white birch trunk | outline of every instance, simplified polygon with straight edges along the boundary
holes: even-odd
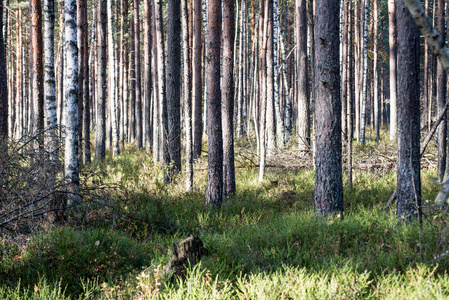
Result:
[[[277,146],[280,147],[284,144],[285,140],[284,139],[285,133],[284,135],[285,130],[283,121],[280,109],[280,95],[279,91],[280,83],[279,79],[280,69],[280,49],[279,42],[280,30],[278,14],[278,0],[273,0],[273,38],[274,60],[274,97],[276,128],[277,142]]]
[[[369,29],[368,31],[369,23],[369,0],[365,0],[364,19],[364,28],[363,51],[363,71],[362,94],[361,102],[360,121],[360,139],[359,137],[360,144],[364,145],[365,143],[366,114],[367,94],[367,82],[368,60],[368,49]]]
[[[45,83],[44,88],[46,116],[46,124],[49,129],[49,137],[47,141],[49,146],[50,160],[57,160],[57,153],[56,149],[57,135],[56,96],[55,79],[54,56],[54,21],[55,17],[54,6],[54,0],[44,0],[44,52],[45,56],[44,67],[44,79]]]
[[[115,70],[116,60],[114,48],[113,27],[113,21],[114,19],[112,11],[112,0],[107,0],[107,9],[108,19],[107,23],[108,29],[108,45],[109,73],[110,81],[111,85],[108,90],[111,112],[112,133],[113,151],[113,156],[116,157],[120,154],[119,143],[119,137],[117,117],[117,108],[116,85],[116,77]]]
[[[79,137],[78,128],[78,103],[77,99],[78,91],[78,58],[76,16],[76,0],[64,0],[64,34],[65,38],[64,47],[65,58],[64,87],[64,95],[66,122],[65,163],[64,167],[65,177],[69,185],[69,193],[67,204],[69,205],[79,201],[79,177],[78,154]]]

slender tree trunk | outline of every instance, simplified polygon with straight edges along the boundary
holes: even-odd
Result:
[[[5,142],[8,137],[8,97],[7,76],[6,53],[6,30],[4,30],[4,22],[3,18],[4,12],[3,13],[4,7],[4,0],[0,0],[0,141],[1,143]]]
[[[307,57],[307,17],[306,0],[296,0],[296,12],[297,34],[297,62],[298,78],[297,83],[298,115],[298,119],[299,151],[304,152],[309,151],[310,145],[310,133],[309,110],[309,104],[310,100],[309,93],[308,62]]]
[[[193,70],[192,76],[193,86],[192,94],[193,100],[193,147],[193,158],[195,159],[201,157],[203,124],[202,121],[202,15],[201,0],[193,0],[193,39],[193,56],[192,60]]]
[[[340,40],[341,42],[340,47],[341,57],[340,55],[341,67],[340,71],[341,75],[341,88],[342,110],[342,139],[347,138],[347,92],[348,94],[347,84],[348,68],[347,61],[348,39],[348,15],[350,12],[348,11],[347,2],[346,0],[341,0],[341,9],[340,16],[341,14],[340,24],[341,28],[340,29],[341,35]]]
[[[56,105],[55,69],[54,66],[54,23],[55,19],[54,4],[54,0],[44,0],[44,23],[45,27],[44,36],[45,64],[45,72],[44,76],[45,82],[45,89],[46,119],[47,127],[50,128],[49,134],[50,134],[48,141],[50,155],[50,159],[54,161],[57,159],[57,128]],[[22,127],[21,122],[19,127]],[[20,50],[17,52],[21,52],[21,48]],[[21,61],[17,62],[21,64]]]
[[[158,46],[156,32],[156,21],[155,4],[153,1],[152,9],[154,17],[152,21],[153,50],[152,69],[154,70],[153,93],[153,99],[154,103],[153,116],[153,160],[158,162],[161,161],[161,144],[160,140],[161,132],[161,121],[159,91],[160,91],[158,77],[159,79],[158,70],[158,53],[157,48]]]
[[[441,123],[438,129],[438,153],[437,176],[441,183],[444,178],[446,163],[446,137],[447,133],[446,122],[446,118],[444,118]],[[445,71],[440,61],[437,61],[437,100],[438,114],[440,114],[443,109],[445,104],[447,85],[447,76]],[[442,39],[445,40],[446,36],[445,17],[445,10],[444,5],[445,5],[443,0],[438,0],[437,2],[438,6],[437,27]]]
[[[234,50],[235,28],[234,5],[234,0],[225,0],[223,4],[223,48],[222,83],[221,98],[223,141],[223,191],[224,195],[235,194],[236,189],[235,180],[234,149],[234,130],[233,126],[234,108]],[[242,47],[242,42],[239,46]]]
[[[170,175],[171,179],[181,171],[181,125],[180,115],[181,83],[180,77],[181,69],[181,31],[180,8],[180,0],[169,0],[167,10],[168,25],[167,28],[167,70],[166,74],[167,86],[167,107],[169,131],[168,132],[168,138],[170,158]]]
[[[276,147],[276,129],[275,125],[274,94],[274,62],[273,35],[273,0],[265,0],[265,9],[266,17],[265,21],[267,25],[266,36],[266,73],[267,71],[266,80],[266,114],[267,146],[267,155],[269,156],[273,155]]]
[[[398,48],[398,67],[398,139],[397,198],[397,214],[399,218],[413,219],[421,216],[421,192],[420,169],[420,120],[419,99],[420,95],[419,90],[419,42],[420,34],[407,7],[402,0],[398,0],[397,4]]]
[[[315,78],[314,82],[315,92],[315,110],[314,131],[316,144],[315,165],[315,210],[317,214],[324,215],[343,212],[343,194],[341,148],[341,108],[339,62],[339,30],[338,26],[339,18],[339,0],[317,0],[316,6],[320,8],[320,13],[316,15],[315,24]]]
[[[42,131],[44,128],[44,89],[43,84],[44,80],[43,73],[43,54],[42,31],[42,20],[41,13],[42,15],[41,0],[30,0],[30,29],[31,31],[30,36],[31,58],[31,76],[32,80],[31,84],[32,88],[34,109],[34,131]],[[39,147],[43,147],[43,137],[39,135],[38,141]]]
[[[170,158],[168,146],[168,136],[167,103],[166,94],[165,61],[165,53],[163,33],[162,0],[155,0],[154,4],[155,6],[155,15],[157,47],[158,81],[159,97],[160,105],[161,127],[162,144],[161,142],[162,150],[162,154],[164,166],[164,182],[167,183],[169,182],[169,177],[167,171],[167,169],[170,163]]]
[[[129,37],[130,41],[129,62],[129,93],[128,116],[129,120],[128,135],[128,142],[130,143],[135,141],[136,137],[136,57],[135,52],[136,48],[135,43],[135,28],[134,23],[137,22],[133,19],[133,23],[129,25],[130,32]],[[136,17],[134,14],[133,18]]]
[[[373,14],[374,23],[373,30],[374,30],[373,37],[373,70],[374,104],[374,120],[375,140],[379,139],[380,135],[380,113],[379,115],[380,108],[379,93],[378,86],[379,88],[378,79],[378,25],[379,27],[378,20],[378,0],[373,0],[373,9],[374,7]]]
[[[189,192],[193,189],[193,158],[192,145],[193,147],[192,138],[192,86],[191,77],[192,73],[191,62],[190,41],[189,36],[189,17],[188,13],[187,0],[181,0],[182,39],[184,68],[184,74],[183,78],[184,86],[184,111],[185,133],[186,170],[186,191]]]
[[[263,39],[259,48],[259,91],[260,95],[259,110],[259,144],[260,148],[259,153],[260,160],[259,165],[259,182],[263,181],[264,172],[265,168],[266,148],[266,104],[267,100],[266,75],[266,41],[267,39],[265,34],[267,29],[267,23],[264,21],[268,18],[264,14],[264,1],[268,1],[270,0],[259,1],[259,38]]]
[[[273,42],[274,64],[274,104],[276,127],[276,142],[278,147],[281,147],[284,143],[284,133],[285,129],[281,112],[280,94],[279,90],[280,86],[280,49],[279,44],[280,28],[278,8],[278,0],[273,0]]]
[[[116,84],[117,86],[116,79],[115,66],[116,64],[115,47],[113,31],[113,25],[114,17],[112,13],[112,0],[107,0],[107,4],[108,18],[107,22],[108,32],[108,51],[109,67],[108,65],[110,85],[108,89],[109,91],[108,93],[110,105],[111,110],[110,111],[112,130],[112,134],[113,156],[116,157],[120,154],[119,141],[118,123],[117,119],[117,113],[118,107],[117,103]]]
[[[121,53],[120,57],[121,61],[121,66],[120,79],[122,92],[121,93],[121,112],[122,118],[121,125],[120,138],[122,142],[122,146],[128,139],[128,76],[128,59],[129,55],[127,45],[127,41],[126,36],[128,32],[128,24],[127,20],[128,10],[128,0],[122,0],[121,5],[121,43],[120,45],[121,49]]]
[[[17,13],[16,23],[17,37],[17,45],[16,49],[17,57],[17,80],[16,89],[17,93],[16,98],[16,103],[18,118],[18,136],[16,137],[21,138],[24,134],[24,117],[23,119],[24,111],[24,105],[23,72],[23,63],[24,59],[23,55],[22,34],[22,10],[19,6]],[[53,33],[54,31],[54,24],[53,26]],[[54,7],[53,9],[53,15],[54,13]],[[54,23],[54,17],[53,19],[53,25]],[[44,93],[47,95],[47,92]],[[54,68],[54,62],[53,65]]]
[[[143,126],[142,107],[141,86],[141,82],[140,45],[140,31],[139,8],[140,0],[134,0],[134,29],[135,65],[135,129],[137,148],[138,149],[142,148],[143,144]]]
[[[206,205],[213,209],[221,206],[223,195],[223,148],[221,110],[220,68],[220,55],[222,32],[222,0],[209,0],[207,7],[207,24],[208,28],[207,33],[207,52],[206,67],[207,103],[208,115],[207,121],[208,141],[208,165],[206,195]]]
[[[83,68],[78,72],[83,74],[83,84],[82,86],[83,90],[82,94],[83,98],[78,100],[82,102],[82,119],[83,123],[82,127],[82,132],[83,163],[87,164],[91,162],[91,138],[90,133],[91,111],[91,93],[89,77],[89,69],[91,65],[89,65],[88,40],[88,33],[87,10],[87,3],[83,7],[82,30],[83,34],[82,35],[83,39],[77,42],[83,44],[84,49],[82,59],[84,62]],[[93,16],[94,20],[96,18],[95,14],[96,10],[95,4],[93,7]]]
[[[363,69],[362,96],[361,100],[360,123],[360,136],[359,140],[361,145],[365,145],[365,136],[366,122],[367,124],[366,117],[366,108],[368,100],[368,54],[369,26],[369,0],[364,0],[364,28],[363,32],[364,36],[363,41]]]
[[[430,65],[429,62],[430,58],[429,51],[429,46],[427,40],[425,40],[424,49],[424,84],[423,89],[424,89],[423,93],[424,101],[426,109],[423,111],[428,115],[431,110],[430,100],[429,93],[429,69]],[[430,0],[425,0],[425,14],[428,15],[429,1]],[[424,113],[424,122],[427,119],[428,125],[427,125],[429,132],[431,128],[431,123],[429,119],[426,118],[426,116]]]
[[[107,18],[106,9],[107,7],[106,0],[99,0],[99,18],[98,35],[97,59],[98,63],[97,70],[97,76],[98,80],[96,98],[97,111],[96,128],[95,159],[100,160],[105,158],[106,136],[106,121],[105,117],[106,93],[106,43],[106,30]]]
[[[396,69],[397,65],[396,60],[397,62],[396,54],[397,56],[396,43],[396,19],[395,4],[395,0],[388,0],[389,24],[389,43],[390,47],[389,54],[390,80],[390,140],[393,141],[396,139],[397,131],[397,109],[396,104],[397,94],[396,90],[397,86],[397,82],[396,75],[397,77]]]
[[[350,29],[353,27],[353,19],[351,18],[352,2],[349,0],[347,0],[348,12],[348,24],[349,30],[347,30],[348,48],[347,65],[348,65],[347,98],[347,140],[348,144],[347,157],[348,179],[348,187],[352,190],[352,153],[353,131],[354,133],[353,124],[354,117],[353,112],[354,108],[353,101],[354,97],[353,88],[353,76],[354,72],[353,61],[353,35]]]
[[[288,84],[287,77],[287,59],[285,53],[285,48],[282,31],[280,37],[280,44],[282,56],[282,76],[283,84],[285,91],[286,95],[285,108],[285,117],[284,121],[285,127],[284,133],[285,135],[284,140],[286,144],[289,141],[292,130],[292,108],[293,104],[292,101],[291,90]],[[298,90],[298,98],[300,95],[299,88]],[[307,101],[307,107],[309,107],[309,101]],[[307,56],[307,52],[306,55],[306,60],[308,63]],[[298,85],[300,80],[298,75]],[[308,139],[310,142],[310,134]],[[307,23],[306,25],[306,31],[307,29]],[[307,82],[307,88],[308,86],[308,80]],[[306,131],[310,133],[310,130]],[[306,72],[308,72],[307,70],[306,68]],[[297,69],[300,70],[300,68]],[[306,94],[309,95],[309,93]],[[309,124],[310,126],[310,121]]]
[[[77,99],[78,91],[78,59],[76,15],[76,0],[64,0],[64,22],[65,40],[64,44],[65,52],[65,59],[66,63],[64,77],[64,93],[66,121],[65,162],[64,166],[65,176],[69,184],[69,193],[67,205],[70,205],[80,200],[79,195],[79,177],[78,154],[78,142],[79,144],[78,128],[79,124],[78,119],[78,103]]]
[[[83,94],[84,90],[83,86],[84,82],[84,68],[87,63],[84,59],[84,52],[87,51],[83,42],[85,33],[87,33],[83,31],[83,25],[84,13],[87,12],[87,0],[76,0],[77,6],[77,32],[78,54],[79,71],[78,82],[78,97],[77,95],[78,103],[78,119],[79,123],[78,127],[79,133],[79,141],[83,140],[83,118]],[[81,142],[79,145],[79,151],[80,159],[83,155],[83,143]]]
[[[152,141],[151,114],[151,104],[152,88],[153,82],[151,70],[151,62],[152,36],[151,7],[150,0],[144,0],[144,23],[145,27],[144,42],[144,59],[145,57],[144,66],[144,146],[149,150],[151,149]]]

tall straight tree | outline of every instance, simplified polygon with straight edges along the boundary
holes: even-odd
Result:
[[[192,89],[193,105],[193,146],[193,159],[197,158],[201,156],[203,123],[202,122],[202,15],[201,0],[193,0],[193,44],[192,63],[193,67],[192,71],[193,91]]]
[[[397,5],[398,60],[401,62],[398,66],[398,154],[397,181],[397,213],[398,217],[409,219],[418,217],[421,213],[421,192],[420,169],[420,115],[419,68],[419,64],[420,34],[406,5],[402,0],[398,0]]]
[[[446,118],[444,118],[440,124],[438,128],[438,152],[437,175],[438,179],[442,182],[445,173],[446,161],[446,134],[447,130],[446,125]],[[447,80],[447,75],[440,61],[438,59],[437,64],[437,100],[438,116],[444,108],[446,100]],[[441,36],[444,41],[446,36],[445,15],[445,1],[441,0],[437,0],[437,29]]]
[[[45,72],[44,76],[45,82],[45,97],[46,119],[47,127],[51,128],[50,131],[50,137],[48,141],[50,149],[51,159],[56,159],[57,152],[56,149],[56,141],[57,133],[56,128],[57,124],[56,107],[56,89],[54,59],[54,26],[55,19],[54,4],[54,0],[44,0],[44,23],[45,27],[44,36],[45,62],[44,61]],[[18,100],[22,102],[22,99]]]
[[[296,0],[296,18],[297,54],[297,66],[298,78],[297,82],[298,124],[299,146],[299,150],[302,152],[308,151],[310,146],[310,133],[309,110],[309,105],[310,101],[309,96],[308,63],[307,54],[307,0]]]
[[[111,86],[109,87],[108,92],[109,99],[111,111],[110,112],[112,132],[113,157],[117,157],[120,153],[119,144],[119,137],[117,117],[118,103],[117,105],[116,84],[117,86],[115,68],[116,63],[115,50],[115,46],[113,30],[113,25],[114,17],[112,11],[112,0],[107,0],[107,8],[108,18],[107,22],[108,32],[108,52],[109,68],[108,66],[109,74],[109,81]]]
[[[266,84],[266,43],[267,38],[265,34],[266,30],[266,24],[265,19],[268,17],[264,15],[265,8],[264,3],[266,0],[262,1],[259,1],[259,37],[262,37],[261,45],[259,48],[259,92],[260,97],[259,120],[259,177],[258,179],[260,183],[263,179],[265,167],[266,151],[266,104],[267,100],[266,93],[267,95]],[[256,123],[256,117],[255,120]]]
[[[397,131],[397,99],[397,77],[396,79],[397,73],[397,59],[396,30],[396,19],[395,0],[388,0],[389,27],[389,58],[390,80],[390,140],[393,141],[396,139]]]
[[[84,40],[84,35],[88,33],[84,30],[84,26],[83,22],[85,13],[87,14],[87,0],[76,0],[77,4],[77,32],[78,54],[79,71],[78,82],[78,109],[79,119],[78,117],[79,125],[79,140],[82,141],[83,139],[83,110],[83,95],[84,89],[83,87],[85,82],[84,79],[84,72],[83,72],[85,65],[89,64],[84,59],[84,52],[87,51],[83,42]],[[79,144],[80,155],[82,155],[83,149],[83,143]]]
[[[99,16],[98,20],[99,20],[97,46],[97,59],[98,63],[97,70],[97,83],[96,101],[97,109],[96,128],[95,159],[97,160],[105,158],[106,134],[105,106],[106,102],[106,32],[107,16],[106,9],[107,7],[106,0],[99,0],[99,11],[98,9]]]
[[[30,0],[30,26],[31,34],[30,32],[31,62],[30,60],[31,66],[30,70],[31,74],[31,86],[33,98],[34,110],[34,130],[39,131],[43,130],[44,126],[44,89],[43,84],[44,80],[43,73],[43,54],[42,31],[42,13],[41,0]],[[42,137],[38,137],[39,146],[43,146],[43,141]]]
[[[160,135],[162,135],[162,153],[164,168],[164,181],[165,183],[169,182],[169,178],[168,174],[167,169],[170,163],[170,157],[169,153],[167,139],[168,141],[168,131],[167,108],[166,88],[165,67],[165,55],[163,22],[162,7],[162,0],[155,0],[154,4],[155,18],[156,43],[157,45],[157,70],[159,99],[160,105],[161,128]]]
[[[7,76],[6,53],[6,46],[4,33],[3,28],[3,12],[4,8],[3,4],[3,0],[0,0],[0,142],[3,143],[7,139],[8,135],[8,97]]]
[[[234,128],[233,124],[234,110],[234,51],[235,29],[234,4],[234,0],[224,0],[223,5],[223,48],[222,85],[221,89],[222,99],[222,118],[223,140],[223,183],[224,195],[230,194],[234,194],[236,189],[235,182],[234,148]]]
[[[181,9],[182,31],[182,38],[184,70],[183,78],[184,90],[184,111],[185,133],[186,170],[186,191],[188,192],[192,190],[193,186],[193,173],[192,130],[192,84],[191,79],[192,71],[189,32],[189,18],[187,0],[181,0]]]
[[[378,18],[379,13],[378,8],[378,0],[373,0],[373,18],[374,22],[373,29],[374,30],[373,35],[373,71],[374,103],[374,121],[375,139],[379,139],[380,135],[380,107],[378,83],[378,49],[379,45],[378,28],[379,25]]]
[[[168,125],[169,125],[168,137],[170,160],[170,177],[177,175],[181,169],[181,141],[180,106],[180,89],[181,83],[180,79],[181,67],[181,31],[180,8],[180,0],[168,0],[167,15],[168,20],[167,31],[167,68],[166,72]]]
[[[366,114],[366,108],[368,100],[368,50],[369,28],[369,0],[364,0],[364,9],[363,11],[364,15],[363,38],[363,55],[362,76],[362,95],[360,98],[361,103],[360,104],[360,136],[359,138],[360,144],[364,145],[365,143]]]
[[[89,80],[89,64],[88,41],[87,2],[83,0],[84,4],[81,11],[83,15],[79,19],[82,25],[81,28],[81,41],[79,38],[78,41],[79,49],[83,48],[82,56],[79,55],[80,60],[83,59],[83,67],[79,69],[79,73],[82,78],[82,99],[78,99],[81,104],[82,109],[78,113],[82,115],[81,119],[83,123],[81,127],[82,129],[82,133],[80,133],[80,142],[82,142],[83,163],[86,164],[90,163],[91,159],[91,143],[90,139],[91,117],[91,107],[90,102],[91,96]],[[95,19],[96,8],[94,4],[93,14]],[[77,88],[81,89],[81,85]]]
[[[211,208],[220,208],[223,197],[223,148],[222,131],[221,108],[220,71],[220,55],[222,32],[222,0],[210,0],[207,6],[207,42],[206,47],[207,53],[206,64],[207,106],[208,114],[207,123],[208,145],[208,164],[206,194],[206,204]]]
[[[266,26],[266,32],[265,36],[266,42],[266,103],[266,114],[267,146],[267,154],[272,155],[276,147],[276,126],[275,122],[274,95],[274,60],[273,37],[274,30],[273,29],[273,0],[265,0]]]
[[[140,32],[139,9],[140,0],[134,0],[134,32],[135,40],[134,38],[135,56],[135,103],[135,107],[136,115],[135,113],[136,123],[136,135],[137,149],[142,148],[143,144],[143,124],[142,109],[141,82],[140,45]]]
[[[343,212],[342,156],[341,133],[341,108],[339,62],[339,25],[339,0],[316,0],[316,7],[320,8],[315,19],[315,76],[314,80],[315,94],[315,108],[314,131],[316,147],[315,158],[315,210],[318,215],[325,215]]]
[[[147,149],[151,149],[152,139],[151,116],[151,102],[152,88],[153,82],[151,70],[151,60],[152,38],[152,34],[151,11],[151,7],[150,0],[144,0],[144,24],[145,28],[144,41],[144,134],[143,136],[144,140],[144,144]]]
[[[64,96],[66,120],[65,162],[64,166],[65,176],[68,182],[70,191],[67,204],[69,205],[79,200],[79,177],[78,154],[78,145],[79,141],[78,130],[78,103],[77,99],[78,91],[78,59],[76,15],[77,6],[76,5],[76,0],[64,0],[64,48],[66,64],[64,68]]]

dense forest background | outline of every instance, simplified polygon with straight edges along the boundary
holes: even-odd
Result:
[[[447,182],[449,176],[447,108],[449,56],[446,46],[448,9],[445,1],[311,0],[282,1],[272,0],[164,0],[63,0],[0,1],[0,256],[1,298],[102,298],[230,299],[363,298],[438,298],[447,296],[448,267]]]

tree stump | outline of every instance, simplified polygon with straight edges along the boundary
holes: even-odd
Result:
[[[163,278],[171,279],[175,276],[180,276],[178,277],[184,278],[186,273],[186,265],[190,262],[191,264],[195,264],[199,262],[203,254],[205,254],[205,250],[202,241],[196,236],[192,235],[178,242],[173,242],[172,256],[167,264],[163,268]]]

